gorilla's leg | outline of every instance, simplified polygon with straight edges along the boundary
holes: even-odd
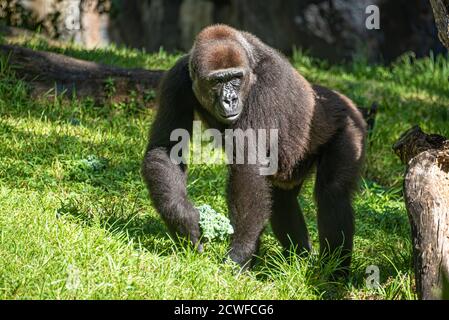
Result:
[[[257,249],[260,235],[271,212],[271,200],[270,187],[265,176],[261,176],[257,167],[248,165],[231,165],[230,176],[228,188],[228,198],[231,222],[234,228],[234,233],[231,240],[231,247],[229,255],[232,260],[244,267],[249,267],[249,263]]]
[[[297,199],[297,196],[300,190],[300,187],[296,187],[290,190],[286,190],[275,187],[272,190],[272,209],[271,224],[274,234],[286,250],[293,246],[297,253],[303,253],[311,250],[306,224]]]
[[[363,130],[349,125],[326,145],[321,156],[318,161],[316,182],[315,187],[315,195],[318,206],[318,227],[321,253],[332,253],[341,248],[342,261],[341,266],[344,274],[347,274],[351,260],[351,256],[353,244],[354,226],[354,215],[352,205],[352,195],[357,186],[363,155]]]

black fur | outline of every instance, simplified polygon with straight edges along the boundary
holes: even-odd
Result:
[[[169,158],[169,151],[174,142],[168,141],[171,131],[178,128],[184,128],[191,131],[194,111],[198,112],[207,124],[220,130],[227,128],[279,129],[279,168],[276,174],[268,177],[260,175],[256,165],[231,165],[228,188],[228,198],[231,221],[235,230],[231,243],[230,258],[244,266],[256,252],[260,235],[267,221],[271,217],[273,231],[282,244],[288,248],[292,243],[299,252],[311,250],[307,230],[297,199],[302,184],[306,176],[316,167],[315,195],[318,207],[318,223],[321,251],[328,252],[343,246],[344,268],[349,266],[354,230],[353,212],[351,199],[357,185],[364,154],[366,125],[361,114],[350,100],[337,92],[318,86],[312,86],[297,72],[283,56],[251,35],[225,26],[212,26],[201,32],[190,54],[180,59],[166,75],[161,85],[159,95],[159,109],[151,130],[142,171],[155,206],[170,230],[188,238],[195,244],[199,241],[198,213],[187,198],[185,166],[174,165]],[[203,77],[207,65],[241,63],[250,73],[244,81],[248,81],[242,97],[243,107],[240,117],[232,123],[223,123],[214,116],[210,105],[201,104],[192,90],[193,80]],[[207,56],[208,51],[218,47],[223,57]],[[249,49],[249,56],[241,57],[242,53]]]

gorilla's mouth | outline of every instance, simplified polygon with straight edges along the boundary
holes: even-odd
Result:
[[[228,121],[233,121],[237,119],[239,117],[240,113],[228,114],[224,114],[220,113],[220,116],[223,120]]]

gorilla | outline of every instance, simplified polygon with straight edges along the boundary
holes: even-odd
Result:
[[[170,157],[171,148],[177,143],[170,139],[171,132],[180,128],[191,132],[195,114],[209,127],[223,131],[227,129],[278,129],[278,170],[272,175],[262,175],[259,170],[260,164],[230,164],[227,194],[230,219],[234,229],[228,257],[245,268],[258,249],[260,236],[268,220],[276,237],[285,248],[292,248],[299,253],[311,251],[307,228],[297,198],[306,177],[315,169],[316,175],[314,194],[317,205],[317,220],[321,254],[335,253],[340,255],[342,268],[349,269],[353,244],[354,224],[352,197],[358,185],[365,147],[366,125],[362,115],[350,99],[337,92],[318,85],[312,85],[296,71],[285,57],[250,33],[240,31],[225,25],[213,25],[202,30],[197,36],[190,52],[179,60],[164,76],[158,92],[158,112],[152,125],[142,167],[142,173],[154,206],[161,216],[171,233],[188,239],[201,252],[199,220],[198,212],[189,200],[186,190],[187,165],[173,162]]]

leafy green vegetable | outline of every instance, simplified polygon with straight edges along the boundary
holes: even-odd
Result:
[[[224,240],[227,236],[234,233],[233,227],[230,223],[229,219],[223,215],[217,212],[212,208],[208,205],[202,205],[197,208],[200,215],[200,220],[199,222],[203,237],[209,241],[216,239],[220,240]]]
[[[108,160],[104,158],[100,158],[94,155],[90,155],[83,159],[71,161],[68,174],[70,178],[80,181],[84,181],[90,178],[94,175],[103,172],[108,166]]]

